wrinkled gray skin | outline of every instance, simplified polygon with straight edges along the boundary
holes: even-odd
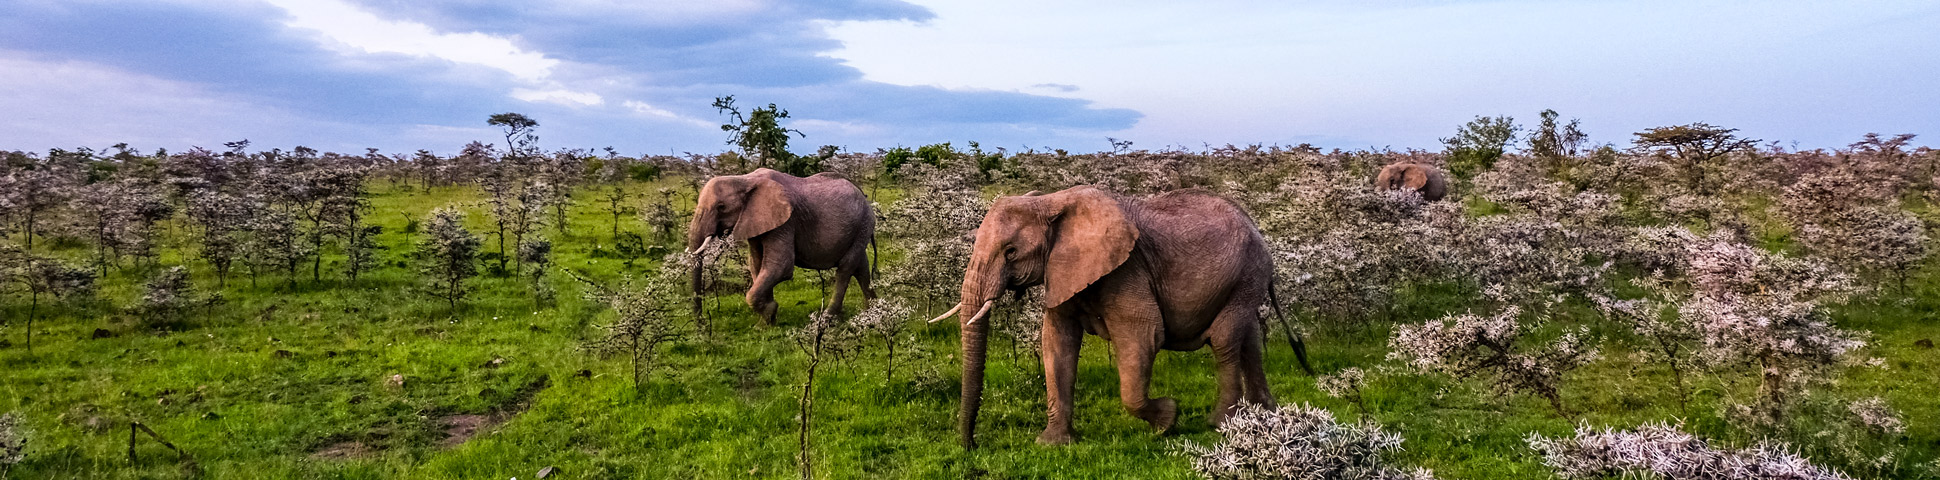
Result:
[[[1007,292],[1044,284],[1046,307],[1041,340],[1050,420],[1037,441],[1048,445],[1072,442],[1073,386],[1081,340],[1087,332],[1110,341],[1118,365],[1120,396],[1126,410],[1163,432],[1173,426],[1178,412],[1174,399],[1147,397],[1152,365],[1159,349],[1189,351],[1211,344],[1217,359],[1218,404],[1210,420],[1220,424],[1241,400],[1268,406],[1274,405],[1262,368],[1262,329],[1258,308],[1268,300],[1273,266],[1262,236],[1250,218],[1232,202],[1200,190],[1175,191],[1146,200],[1122,198],[1085,185],[1051,194],[999,198],[979,227],[962,288],[960,314],[963,378],[959,429],[963,446],[974,449],[976,418],[981,405],[985,355],[990,319],[975,319],[979,307]]]
[[[1376,188],[1383,191],[1404,189],[1418,191],[1425,201],[1439,201],[1447,194],[1447,187],[1444,175],[1440,170],[1432,166],[1412,163],[1396,163],[1384,167],[1379,173],[1376,180]]]
[[[766,325],[774,325],[777,306],[772,293],[777,284],[792,277],[794,267],[821,270],[835,269],[833,298],[829,302],[830,311],[840,313],[850,279],[857,281],[867,301],[875,299],[866,251],[873,239],[875,216],[870,202],[858,187],[838,175],[822,173],[803,179],[763,167],[745,175],[713,177],[700,191],[695,213],[688,231],[688,251],[698,250],[706,239],[717,236],[713,241],[749,241],[750,250],[749,268],[753,281],[745,299]],[[701,270],[697,264],[691,275],[691,285],[699,294]]]

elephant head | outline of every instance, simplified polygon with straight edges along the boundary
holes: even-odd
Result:
[[[688,229],[688,251],[698,253],[713,237],[728,235],[737,241],[760,235],[779,227],[791,217],[793,208],[780,184],[774,180],[750,175],[715,177],[700,190],[694,216]]]
[[[688,229],[687,251],[698,256],[716,236],[729,235],[733,241],[744,240],[771,231],[786,222],[792,214],[792,207],[781,185],[772,179],[749,175],[713,177],[700,191],[694,216]],[[701,314],[702,266],[697,260],[690,271],[690,285],[694,293],[693,309],[697,317]]]
[[[1140,234],[1114,197],[1094,187],[1078,187],[1051,194],[999,198],[993,205],[977,231],[971,256],[961,290],[961,304],[936,319],[958,315],[960,320],[963,370],[959,425],[963,447],[975,448],[976,418],[980,408],[989,322],[983,319],[1003,292],[1044,284],[1046,308],[1059,306],[1127,260]]]

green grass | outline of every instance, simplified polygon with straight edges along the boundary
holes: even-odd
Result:
[[[220,291],[227,303],[195,312],[186,323],[168,331],[145,330],[129,315],[100,306],[41,320],[32,356],[23,347],[25,302],[10,296],[0,310],[9,321],[0,353],[0,411],[21,411],[34,434],[27,459],[10,478],[179,478],[187,475],[172,452],[143,436],[137,444],[138,462],[128,461],[128,420],[140,420],[191,455],[206,478],[528,478],[543,467],[557,466],[566,478],[669,478],[780,477],[795,475],[796,405],[805,358],[786,334],[820,304],[814,275],[803,271],[777,291],[782,328],[760,328],[737,292],[710,299],[717,336],[675,345],[643,387],[633,388],[625,359],[599,357],[581,349],[605,317],[572,280],[554,274],[558,305],[536,310],[521,278],[480,278],[476,294],[458,313],[414,290],[414,271],[388,263],[356,285],[344,284],[327,255],[324,281],[266,275],[254,285],[240,272],[223,289],[194,253],[186,227],[173,226],[160,264],[188,264],[202,292]],[[1078,444],[1045,448],[1032,443],[1044,421],[1043,391],[1036,359],[1018,357],[1006,339],[993,340],[979,451],[965,452],[954,443],[958,379],[956,327],[948,322],[914,327],[922,351],[885,382],[881,348],[826,367],[818,383],[814,457],[819,476],[830,478],[1191,478],[1179,442],[1211,442],[1218,437],[1205,422],[1215,396],[1209,351],[1161,353],[1153,390],[1181,401],[1180,428],[1171,436],[1157,436],[1120,408],[1110,354],[1097,337],[1087,337],[1076,384]],[[1404,461],[1434,469],[1443,478],[1549,478],[1522,439],[1531,432],[1564,434],[1575,426],[1532,397],[1499,397],[1475,385],[1405,375],[1380,378],[1366,392],[1373,418],[1406,435]],[[1855,369],[1839,386],[1842,395],[1884,395],[1912,421],[1906,442],[1919,462],[1935,458],[1939,352],[1914,346],[1915,340],[1940,337],[1936,284],[1923,274],[1904,297],[1843,308],[1842,325],[1874,332],[1870,355],[1888,359],[1884,367]],[[1750,387],[1716,379],[1701,381],[1696,408],[1680,414],[1667,373],[1612,345],[1602,360],[1573,374],[1563,393],[1588,424],[1624,426],[1682,417],[1698,432],[1728,437],[1732,430],[1716,412],[1719,398]],[[625,270],[617,259],[593,257],[594,248],[612,249],[606,216],[589,190],[571,216],[570,236],[554,237],[556,264],[605,281],[652,272],[651,260]],[[410,193],[381,188],[372,198],[389,262],[411,250],[401,227],[441,204],[470,204],[470,227],[483,234],[488,221],[472,188]],[[1328,329],[1309,339],[1318,370],[1381,364],[1388,328]],[[1281,403],[1310,402],[1351,418],[1355,407],[1319,393],[1278,336],[1268,342],[1268,377]],[[509,418],[459,446],[445,448],[444,416],[499,414]],[[1430,319],[1458,305],[1428,290],[1405,298],[1399,321]],[[133,303],[145,271],[111,271],[101,296],[114,306]],[[318,459],[319,449],[353,442],[368,447],[368,455]],[[630,213],[621,228],[645,231]],[[97,327],[114,333],[109,339],[90,338]],[[885,263],[897,260],[892,245],[885,245]],[[86,248],[72,247],[59,253],[82,257]],[[632,185],[636,196],[659,185]],[[393,375],[403,375],[402,387],[386,385]],[[859,290],[847,302],[859,308]]]

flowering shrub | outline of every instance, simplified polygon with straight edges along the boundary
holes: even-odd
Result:
[[[1208,479],[1395,480],[1426,480],[1434,478],[1431,471],[1421,469],[1404,469],[1394,465],[1392,456],[1401,450],[1402,436],[1384,430],[1377,424],[1369,422],[1340,423],[1326,410],[1305,405],[1290,405],[1272,409],[1244,403],[1218,429],[1224,439],[1210,446],[1186,444],[1183,449],[1192,456],[1191,465],[1195,472]]]
[[[1536,434],[1529,435],[1527,442],[1544,458],[1544,464],[1564,479],[1594,479],[1621,476],[1647,476],[1672,480],[1851,480],[1847,475],[1812,464],[1780,444],[1760,444],[1741,450],[1718,449],[1704,440],[1666,424],[1647,424],[1634,430],[1624,431],[1608,429],[1599,432],[1586,426],[1579,427],[1572,438],[1551,438]]]
[[[616,287],[608,288],[579,277],[580,281],[592,287],[587,294],[588,299],[599,303],[615,312],[614,320],[598,326],[603,332],[602,336],[587,344],[590,350],[605,354],[625,354],[631,363],[633,384],[638,388],[654,366],[662,344],[682,338],[684,334],[676,326],[677,313],[682,295],[682,277],[685,271],[674,257],[690,257],[683,253],[671,254],[659,272],[640,281],[627,277]]]
[[[1560,416],[1569,416],[1562,403],[1559,390],[1564,374],[1596,358],[1597,349],[1586,327],[1570,329],[1540,346],[1528,347],[1519,344],[1530,343],[1530,330],[1518,323],[1521,307],[1510,305],[1494,316],[1480,316],[1470,313],[1450,316],[1419,324],[1398,326],[1391,340],[1389,358],[1403,361],[1418,371],[1443,374],[1463,379],[1485,374],[1492,378],[1495,388],[1502,393],[1524,392],[1545,398]]]
[[[1362,369],[1355,367],[1351,367],[1342,370],[1332,375],[1323,375],[1316,378],[1316,387],[1330,397],[1346,399],[1355,405],[1364,419],[1367,418],[1368,412],[1363,397],[1362,392],[1366,385],[1367,379],[1366,373]]]
[[[482,240],[463,226],[464,214],[453,207],[443,207],[432,211],[425,223],[426,231],[419,243],[417,253],[420,272],[427,291],[440,298],[447,300],[448,308],[456,309],[458,302],[466,297],[470,291],[467,281],[478,273],[475,260]]]
[[[12,413],[0,414],[0,478],[5,478],[6,474],[12,467],[25,459],[25,453],[29,438],[29,434],[18,417]]]
[[[1865,344],[1858,334],[1833,326],[1823,305],[1842,301],[1857,289],[1848,277],[1821,263],[1768,253],[1714,234],[1691,244],[1685,249],[1690,263],[1691,296],[1678,306],[1679,314],[1700,334],[1699,358],[1718,368],[1748,367],[1759,373],[1761,399],[1758,408],[1770,420],[1777,424],[1788,404],[1787,393],[1822,380],[1821,373]]]
[[[907,329],[910,317],[914,314],[913,310],[904,300],[897,298],[884,298],[871,303],[848,322],[856,328],[875,335],[882,340],[885,351],[885,382],[893,380],[895,369],[897,365],[896,348],[898,343],[908,341],[909,345],[915,346],[914,338],[910,338]]]

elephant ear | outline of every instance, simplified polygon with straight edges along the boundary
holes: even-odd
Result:
[[[782,186],[774,180],[765,178],[755,178],[751,180],[750,190],[733,230],[734,240],[743,240],[766,233],[785,223],[792,216],[792,207]]]
[[[1408,188],[1416,190],[1421,190],[1427,185],[1429,181],[1428,177],[1429,173],[1426,168],[1411,165],[1406,171],[1404,185]]]
[[[1051,226],[1055,239],[1048,255],[1045,273],[1047,307],[1060,305],[1125,262],[1139,237],[1139,233],[1117,201],[1108,194],[1095,188],[1081,187],[1045,196],[1055,210]]]

